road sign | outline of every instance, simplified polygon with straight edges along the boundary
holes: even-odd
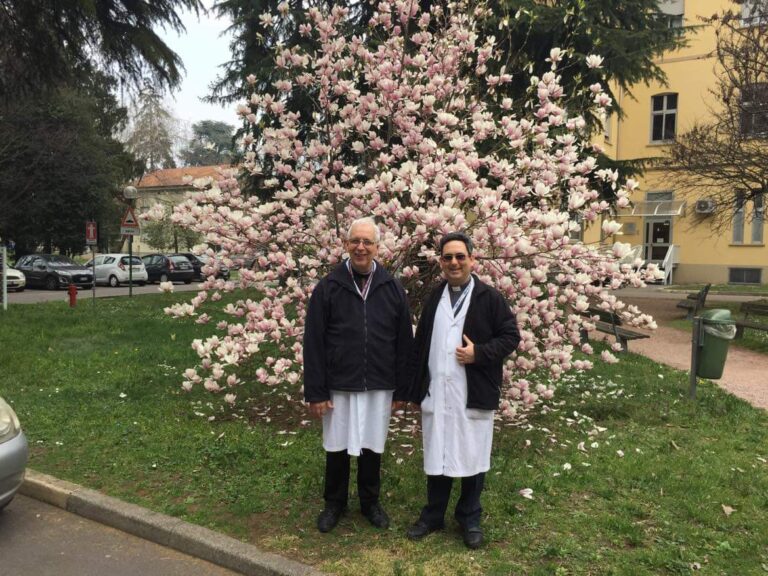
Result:
[[[86,224],[86,245],[97,245],[97,225],[95,221],[87,221]]]
[[[132,208],[128,208],[125,214],[121,223],[121,227],[120,232],[123,235],[137,235],[141,232],[139,223]]]

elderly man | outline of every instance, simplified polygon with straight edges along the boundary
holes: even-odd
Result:
[[[463,233],[453,232],[440,240],[440,264],[445,280],[429,295],[416,331],[414,381],[408,398],[421,407],[424,451],[424,469],[427,476],[427,503],[417,521],[406,533],[410,539],[417,540],[436,530],[442,529],[454,478],[461,478],[461,492],[455,511],[455,517],[462,529],[465,546],[474,549],[482,544],[480,495],[483,488],[485,472],[489,470],[495,410],[499,405],[504,359],[517,348],[520,338],[515,318],[503,296],[470,273],[474,264],[472,240]]]
[[[390,519],[379,503],[381,454],[383,453],[391,411],[404,405],[410,380],[408,366],[414,340],[407,298],[403,286],[375,260],[378,253],[379,231],[371,217],[354,221],[349,229],[346,246],[349,256],[318,283],[311,296],[307,313],[304,338],[304,395],[312,415],[323,419],[323,445],[326,452],[324,493],[325,507],[316,521],[320,532],[328,532],[336,526],[347,505],[351,455],[358,457],[357,484],[362,514],[377,528],[388,528]]]

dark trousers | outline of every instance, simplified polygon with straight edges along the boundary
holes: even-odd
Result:
[[[484,484],[485,473],[480,473],[474,476],[461,478],[461,493],[455,509],[455,518],[462,527],[472,527],[479,526],[482,510],[480,502],[480,497]],[[420,519],[431,527],[439,527],[444,525],[444,519],[450,497],[453,481],[453,477],[427,475],[427,504],[422,510]]]
[[[346,450],[335,452],[326,452],[326,459],[324,493],[324,497],[327,507],[345,508],[347,504],[350,472],[350,457]],[[380,488],[380,477],[381,455],[368,449],[363,449],[357,463],[357,485],[361,508],[365,512],[374,504],[378,503]]]

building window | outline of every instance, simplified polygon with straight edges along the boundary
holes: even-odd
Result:
[[[753,211],[751,243],[755,244],[763,244],[764,214],[764,194],[760,193],[753,198]]]
[[[761,276],[762,270],[759,268],[729,268],[729,284],[761,284]]]
[[[658,6],[659,10],[664,16],[670,28],[680,28],[683,26],[684,6],[684,0],[658,0]]]
[[[604,137],[604,142],[611,142],[612,136],[612,115],[608,114],[603,121]]]
[[[741,12],[741,24],[746,27],[753,26],[757,26],[768,22],[768,4],[765,3],[765,0],[743,0]]]
[[[754,196],[752,200],[752,209],[751,218],[748,218],[748,203],[744,192],[738,192],[735,199],[733,223],[733,244],[745,244],[745,230],[747,222],[751,221],[751,232],[747,244],[762,245],[764,237],[764,195],[761,193]]]
[[[756,83],[745,86],[742,90],[741,101],[741,134],[751,136],[763,136],[768,135],[768,83]]]
[[[651,140],[654,142],[661,142],[674,140],[676,127],[677,106],[678,96],[676,93],[656,95],[652,97],[652,135]]]
[[[733,228],[733,244],[744,244],[744,231],[745,209],[746,200],[744,192],[737,192],[735,201],[733,223],[732,230]]]

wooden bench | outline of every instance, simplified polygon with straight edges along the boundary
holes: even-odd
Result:
[[[685,299],[677,303],[676,307],[687,310],[686,318],[690,319],[697,315],[700,311],[704,309],[707,295],[710,288],[711,284],[706,284],[699,292],[689,293]]]
[[[623,352],[628,351],[628,342],[631,340],[649,338],[651,335],[634,330],[622,326],[621,318],[612,312],[591,306],[584,315],[591,320],[594,316],[598,316],[599,320],[593,321],[596,330],[614,336],[616,340],[621,346]],[[587,342],[588,338],[588,330],[582,329],[581,334],[582,342]]]
[[[744,319],[735,320],[736,328],[736,339],[742,338],[744,333],[745,328],[764,331],[768,332],[768,299],[764,299],[742,303],[740,309],[744,314]],[[765,321],[757,321],[748,319],[750,315],[757,316],[761,320],[765,317]]]

